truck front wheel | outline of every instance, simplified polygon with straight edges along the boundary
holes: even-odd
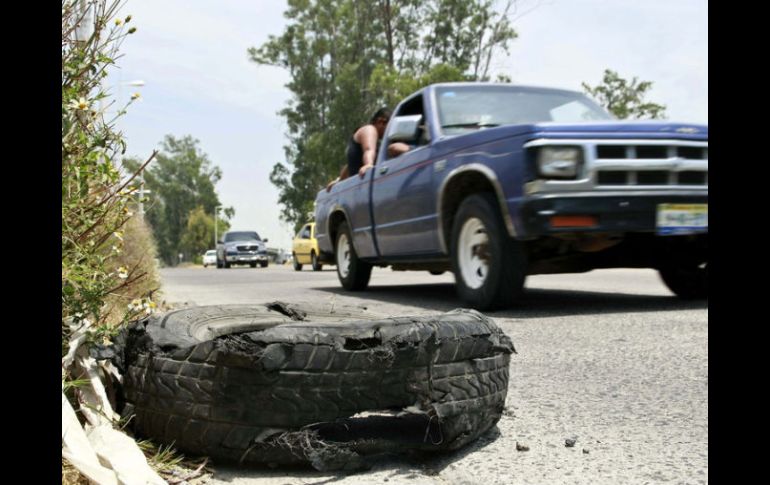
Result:
[[[521,243],[510,238],[505,230],[496,201],[491,194],[478,194],[466,198],[461,204],[454,220],[451,242],[452,265],[459,297],[476,309],[483,310],[508,307],[518,300],[522,293],[526,274],[526,258],[525,249]]]
[[[338,277],[343,287],[349,291],[358,291],[365,290],[368,285],[371,276],[372,266],[358,258],[352,243],[352,239],[349,228],[345,221],[339,226],[335,249],[335,255]]]

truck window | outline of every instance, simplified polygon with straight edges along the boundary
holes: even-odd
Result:
[[[544,122],[563,122],[568,123],[614,119],[608,112],[587,97],[579,93],[549,89],[519,87],[507,85],[492,86],[478,85],[442,87],[436,90],[439,119],[442,132],[447,135],[455,135],[490,127],[503,125]]]
[[[408,143],[411,149],[421,146],[429,144],[430,138],[426,117],[424,115],[423,95],[418,95],[408,101],[397,110],[395,116],[422,115],[422,120],[419,125],[415,140],[411,143]],[[391,142],[387,141],[388,145]]]
[[[229,232],[225,235],[224,242],[241,241],[250,240],[261,241],[259,235],[255,232]]]

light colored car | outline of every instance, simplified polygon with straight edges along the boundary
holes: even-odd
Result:
[[[216,265],[216,250],[208,250],[203,256],[203,266],[206,267],[209,265]]]
[[[301,271],[304,264],[311,264],[314,271],[319,271],[323,268],[319,258],[318,244],[315,235],[315,223],[310,222],[304,225],[297,234],[293,240],[292,247],[292,252],[293,266],[295,271]]]
[[[217,268],[229,268],[235,264],[249,264],[253,269],[258,264],[263,268],[269,266],[268,257],[265,245],[269,239],[261,239],[259,235],[253,231],[228,231],[224,235],[222,240],[218,241],[217,248],[217,257],[216,262]]]

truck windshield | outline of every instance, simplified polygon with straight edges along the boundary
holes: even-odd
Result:
[[[260,241],[260,238],[256,232],[230,232],[225,235],[224,242],[226,242],[252,240]]]
[[[614,119],[607,111],[586,96],[576,92],[513,86],[468,85],[464,86],[438,87],[436,91],[439,119],[443,133],[447,135],[459,134],[478,129],[503,125],[545,122],[562,122],[566,123],[608,120]]]

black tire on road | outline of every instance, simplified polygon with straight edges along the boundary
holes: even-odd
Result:
[[[455,216],[452,230],[451,245],[452,268],[455,276],[457,292],[461,299],[477,310],[485,310],[509,307],[521,298],[526,277],[527,261],[524,245],[509,237],[504,225],[502,216],[495,197],[487,192],[466,197],[461,204]]]
[[[708,262],[701,263],[691,262],[690,263],[672,264],[659,269],[659,273],[663,281],[670,290],[680,298],[686,300],[708,299]]]
[[[223,263],[217,256],[216,264],[216,268],[221,269],[223,268]]]
[[[256,268],[257,264],[256,262],[252,262],[254,263],[249,263],[251,268]]]
[[[323,267],[322,263],[321,265],[316,254],[313,250],[311,253],[311,264],[313,271],[321,271]]]
[[[303,267],[303,265],[299,263],[298,262],[297,257],[295,253],[293,253],[293,267],[295,271],[301,271]]]
[[[362,455],[413,450],[437,451],[458,449],[492,428],[501,417],[507,392],[510,354],[515,351],[509,338],[488,317],[471,310],[458,310],[438,315],[373,320],[362,313],[336,306],[333,310],[276,303],[264,306],[231,305],[215,307],[194,307],[143,320],[129,327],[121,337],[125,343],[118,366],[125,369],[124,391],[136,433],[176,447],[182,452],[242,463],[312,464],[317,469],[360,469]],[[373,417],[361,417],[358,412],[384,411]]]
[[[370,278],[372,269],[372,265],[359,259],[355,251],[352,241],[352,236],[347,222],[342,222],[338,228],[337,237],[335,245],[335,260],[338,277],[343,287],[349,291],[361,291],[367,288]]]
[[[262,261],[264,262],[260,262],[260,266],[263,268],[269,267],[268,266],[269,263],[266,261]]]

